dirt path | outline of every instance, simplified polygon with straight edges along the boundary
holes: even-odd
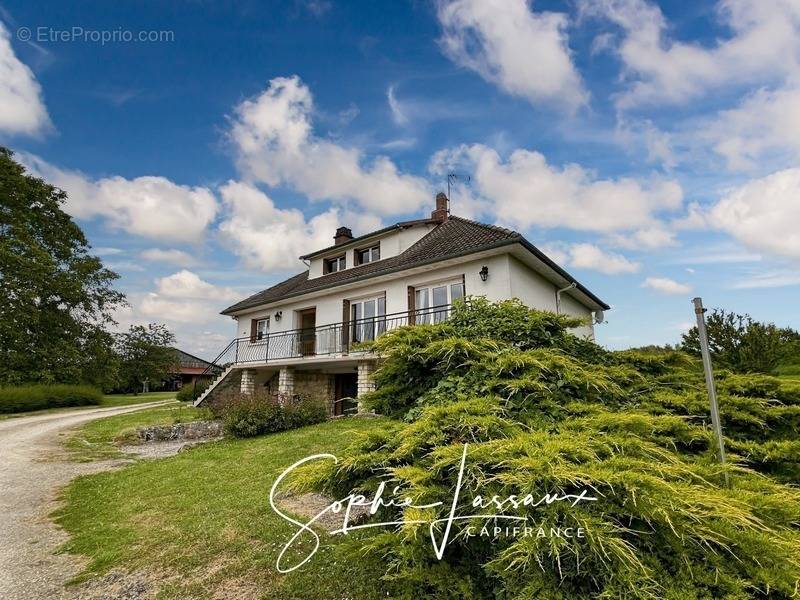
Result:
[[[29,600],[67,597],[63,590],[63,583],[81,569],[80,561],[73,556],[53,554],[67,536],[49,521],[47,514],[53,509],[56,490],[75,476],[109,468],[109,462],[77,463],[54,460],[54,456],[61,453],[59,435],[62,431],[100,418],[131,412],[165,404],[172,401],[160,401],[122,407],[86,409],[15,418],[0,421],[0,598],[7,600]]]

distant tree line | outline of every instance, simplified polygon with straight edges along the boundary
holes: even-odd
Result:
[[[0,147],[0,386],[34,383],[75,383],[88,384],[106,390],[139,391],[144,381],[160,381],[172,370],[176,357],[170,347],[175,337],[164,325],[132,326],[126,333],[113,333],[115,311],[126,304],[125,295],[112,287],[119,275],[105,267],[99,258],[90,254],[90,246],[82,230],[62,208],[67,198],[65,192],[27,173],[8,148]]]
[[[709,341],[709,349],[715,364],[737,372],[773,373],[784,365],[800,365],[800,332],[788,327],[781,328],[772,323],[764,323],[754,320],[748,314],[743,315],[721,309],[715,309],[706,316],[706,325]],[[700,356],[700,344],[697,326],[682,335],[682,342],[678,348],[696,356]]]

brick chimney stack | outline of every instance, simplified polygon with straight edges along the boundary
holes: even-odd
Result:
[[[448,208],[449,201],[447,197],[444,193],[440,192],[436,195],[436,209],[431,214],[431,219],[441,222],[447,222],[449,215],[449,206]]]
[[[336,231],[334,238],[335,245],[338,245],[346,243],[354,239],[352,232],[349,228],[345,227],[339,227]]]

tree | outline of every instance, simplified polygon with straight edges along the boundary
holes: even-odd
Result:
[[[89,254],[90,246],[82,231],[62,209],[67,197],[65,192],[25,172],[24,167],[15,161],[10,150],[0,147],[0,383],[15,384],[23,382],[66,383],[88,382],[100,385],[112,375],[114,359],[109,353],[114,341],[106,327],[113,324],[112,312],[126,301],[124,295],[111,287],[119,275],[104,267],[100,259]]]
[[[173,333],[163,324],[150,324],[146,327],[138,325],[131,326],[128,331],[117,335],[116,340],[116,348],[120,363],[119,371],[121,384],[127,389],[137,393],[142,389],[145,382],[160,382],[177,368],[177,356],[175,350],[171,346],[175,340]]]
[[[712,357],[718,364],[738,372],[756,372],[767,373],[772,372],[779,363],[796,350],[800,333],[790,328],[780,328],[771,323],[762,323],[754,320],[748,315],[742,315],[715,308],[707,317],[706,324]],[[692,327],[682,338],[681,349],[696,356],[700,356],[700,347],[697,327]]]

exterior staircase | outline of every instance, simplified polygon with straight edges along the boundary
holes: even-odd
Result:
[[[195,407],[199,406],[210,396],[214,393],[217,393],[234,385],[237,381],[236,375],[240,375],[240,369],[236,369],[236,365],[230,365],[223,372],[219,374],[193,403]]]

